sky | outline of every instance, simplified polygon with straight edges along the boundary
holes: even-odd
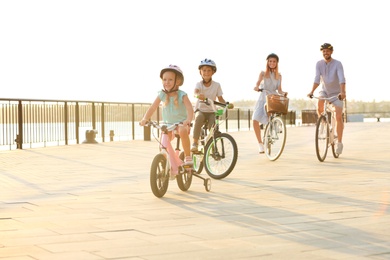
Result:
[[[159,76],[161,69],[170,64],[178,65],[183,70],[185,79],[182,89],[189,94],[190,100],[195,101],[192,94],[196,83],[201,80],[198,69],[199,62],[205,58],[215,60],[218,69],[213,79],[221,84],[225,100],[232,102],[242,100],[257,100],[259,93],[253,91],[260,71],[265,69],[267,55],[274,52],[280,57],[279,70],[282,75],[283,90],[288,92],[290,98],[305,99],[313,84],[316,62],[323,58],[320,49],[321,44],[328,42],[334,46],[333,58],[342,62],[346,79],[347,99],[359,101],[390,101],[390,87],[387,80],[390,42],[388,31],[390,19],[386,0],[330,0],[326,1],[310,0],[240,0],[141,0],[0,0],[0,85],[2,98],[50,99],[73,100],[135,102],[146,103],[153,102],[162,86]]]

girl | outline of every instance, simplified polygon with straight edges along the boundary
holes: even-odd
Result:
[[[264,147],[261,136],[261,132],[260,123],[264,125],[268,123],[268,115],[265,108],[266,102],[266,96],[269,94],[277,94],[277,92],[282,95],[287,96],[287,92],[283,92],[281,83],[282,79],[281,75],[278,69],[279,58],[276,54],[272,53],[267,56],[266,60],[267,60],[265,72],[261,70],[258,80],[254,89],[256,91],[260,91],[260,86],[267,91],[262,91],[256,104],[254,110],[253,116],[252,116],[254,132],[258,142],[259,149],[259,153],[264,153]]]
[[[164,89],[159,92],[157,97],[140,122],[140,126],[144,126],[159,106],[161,102],[163,102],[162,117],[165,124],[172,124],[182,122],[182,124],[177,129],[181,139],[185,156],[185,164],[192,166],[192,158],[190,152],[190,137],[189,139],[190,125],[194,114],[192,105],[186,92],[178,89],[184,82],[184,78],[183,73],[179,67],[175,65],[170,65],[161,70],[160,75]],[[174,137],[173,133],[171,133],[172,140]]]

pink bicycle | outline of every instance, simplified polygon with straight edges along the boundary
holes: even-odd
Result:
[[[178,186],[182,191],[186,191],[190,188],[192,181],[192,176],[195,176],[203,180],[206,191],[210,191],[211,187],[211,180],[208,178],[204,178],[195,172],[192,167],[184,165],[183,161],[184,159],[184,152],[180,150],[180,137],[176,130],[180,123],[176,123],[171,125],[165,125],[167,124],[160,125],[156,122],[150,121],[144,126],[152,126],[161,131],[161,135],[159,139],[154,133],[155,138],[159,143],[160,152],[153,159],[150,171],[150,183],[153,194],[157,197],[163,197],[167,191],[170,179],[172,180],[176,179]],[[171,131],[175,135],[176,141],[176,146],[175,151],[172,146],[170,135]]]

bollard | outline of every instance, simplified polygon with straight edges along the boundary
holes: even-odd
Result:
[[[151,127],[149,126],[144,126],[144,141],[151,141]]]
[[[97,132],[96,130],[86,130],[85,134],[86,136],[86,140],[82,142],[85,143],[99,143],[95,140]]]
[[[114,139],[114,130],[110,130],[110,136],[109,134],[110,138],[111,143]]]

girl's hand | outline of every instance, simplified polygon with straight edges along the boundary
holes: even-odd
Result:
[[[146,119],[142,119],[139,123],[140,126],[145,126],[145,125],[147,121]]]
[[[255,91],[259,92],[259,86],[255,86],[254,88],[254,92]]]

